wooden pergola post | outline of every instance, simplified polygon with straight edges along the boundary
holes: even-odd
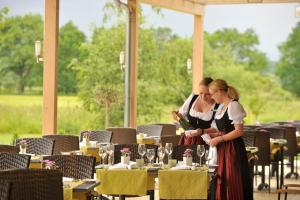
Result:
[[[199,15],[194,15],[194,26],[193,45],[193,60],[192,64],[193,78],[193,87],[192,87],[194,95],[199,93],[199,83],[203,76],[203,44],[204,40],[203,39],[204,35],[203,26],[203,16]]]
[[[129,122],[129,126],[133,128],[136,128],[137,124],[137,97],[138,69],[138,41],[139,19],[139,0],[129,0],[128,5],[130,9],[130,28],[131,26],[130,42],[129,47],[130,45],[130,61],[129,65],[130,69],[129,92],[130,105]]]
[[[43,49],[44,54],[43,87],[43,124],[42,133],[46,135],[49,134],[55,134],[57,131],[57,66],[58,44],[59,20],[59,0],[45,0],[45,11],[44,34],[44,51]]]

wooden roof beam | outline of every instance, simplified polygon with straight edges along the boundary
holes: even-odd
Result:
[[[258,3],[264,3],[262,4],[269,3],[299,3],[300,1],[300,0],[204,0],[204,1],[206,5],[219,4],[241,4]]]
[[[170,9],[178,11],[195,15],[202,15],[204,14],[204,10],[203,1],[195,0],[140,0],[140,3],[150,4],[151,5],[164,8]]]

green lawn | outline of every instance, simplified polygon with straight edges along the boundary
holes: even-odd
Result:
[[[0,95],[0,143],[8,144],[11,143],[12,139],[16,134],[20,137],[33,137],[42,135],[42,96],[29,96],[7,95]],[[75,96],[58,96],[58,133],[67,134],[72,134],[76,135],[79,134],[80,130],[95,128],[101,128],[104,125],[95,123],[97,119],[97,114],[88,112],[82,108],[80,100]]]

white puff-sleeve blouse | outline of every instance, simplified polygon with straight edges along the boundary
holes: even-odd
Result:
[[[228,104],[228,108],[227,108],[229,119],[232,120],[232,124],[243,124],[243,120],[246,116],[247,115],[242,105],[237,101],[232,101]],[[215,118],[217,119],[221,119],[226,111],[226,109],[222,109],[224,106],[222,103],[218,110]]]

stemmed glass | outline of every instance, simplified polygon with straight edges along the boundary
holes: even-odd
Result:
[[[155,150],[153,149],[147,149],[146,152],[146,156],[150,164],[151,165],[152,165],[152,161],[154,158],[155,154]]]
[[[202,158],[205,152],[205,148],[204,145],[197,145],[197,155],[199,156],[200,160],[200,168],[202,165]]]
[[[165,146],[165,151],[168,155],[168,163],[170,159],[173,151],[173,148],[172,143],[166,143]]]
[[[163,164],[163,159],[165,155],[165,148],[161,146],[158,148],[158,160],[159,158],[158,163],[162,162]]]
[[[100,163],[102,164],[106,164],[107,150],[107,146],[101,145],[100,144],[99,149]]]
[[[108,143],[106,147],[107,151],[106,149],[108,156],[108,163],[109,165],[113,165],[114,161],[113,155],[114,153],[114,145],[112,143]]]
[[[139,144],[138,147],[138,152],[141,157],[141,159],[143,159],[145,154],[146,154],[146,148],[145,144]]]
[[[211,158],[210,153],[209,149],[208,151],[207,149],[205,152],[205,159],[207,162],[207,167],[209,170],[209,163]]]

